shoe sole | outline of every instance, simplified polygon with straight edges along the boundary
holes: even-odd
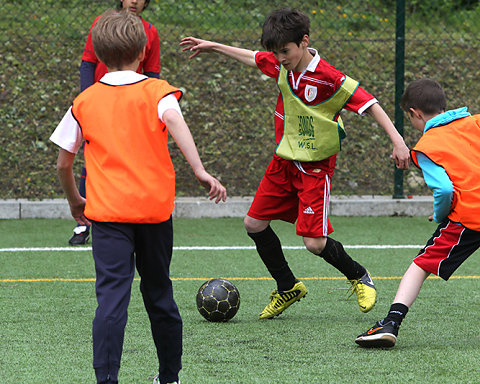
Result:
[[[392,334],[388,333],[381,334],[368,336],[359,336],[355,341],[355,343],[362,347],[367,348],[391,348],[395,346],[396,342],[396,336]]]
[[[273,315],[269,317],[260,317],[258,318],[262,320],[267,319],[273,319],[281,314],[290,306],[296,302],[298,302],[307,295],[308,292],[307,292],[302,296],[301,296],[296,300],[283,309],[282,311],[277,314]]]

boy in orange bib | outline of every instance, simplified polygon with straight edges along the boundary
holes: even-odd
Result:
[[[411,152],[413,162],[421,169],[426,183],[433,192],[434,200],[434,214],[428,218],[440,224],[423,249],[419,253],[403,276],[388,314],[367,331],[356,338],[355,342],[363,347],[393,347],[396,343],[399,328],[409,309],[417,297],[424,281],[432,273],[447,281],[464,261],[480,247],[480,185],[478,181],[480,177],[480,115],[471,116],[466,107],[453,110],[446,111],[446,98],[443,90],[438,83],[430,79],[421,79],[411,83],[407,88],[402,98],[402,107],[407,114],[413,127],[424,133]]]
[[[93,365],[98,383],[109,384],[117,383],[132,283],[136,268],[141,278],[140,287],[150,322],[159,362],[159,371],[153,383],[177,383],[181,366],[182,344],[182,321],[173,294],[169,271],[173,245],[172,215],[175,193],[175,175],[167,144],[169,132],[191,166],[199,182],[208,189],[210,198],[217,202],[226,200],[226,191],[219,181],[205,171],[189,129],[182,116],[178,102],[182,91],[163,80],[148,77],[134,72],[144,57],[147,38],[141,20],[130,12],[109,12],[102,15],[92,30],[92,40],[96,55],[108,67],[108,73],[78,96],[50,139],[60,147],[57,163],[58,175],[74,217],[79,224],[92,225],[92,247],[96,273],[96,293],[98,305],[93,323]],[[85,139],[85,163],[88,174],[86,181],[87,200],[81,197],[75,183],[72,167],[75,155]]]
[[[158,32],[154,25],[142,18],[141,14],[148,6],[150,0],[120,0],[118,9],[128,11],[134,14],[140,18],[144,27],[147,39],[144,58],[135,71],[149,77],[160,78],[160,44]],[[89,32],[83,53],[80,68],[80,90],[82,91],[101,79],[108,71],[106,65],[100,61],[97,57],[93,46],[91,32]],[[78,224],[73,230],[73,234],[68,243],[73,246],[86,244],[90,237],[90,227]],[[82,167],[79,188],[80,193],[82,197],[86,198],[85,185],[85,180],[87,176],[85,167]],[[90,29],[90,31],[98,20],[100,15],[94,21]],[[125,180],[126,185],[129,180]]]

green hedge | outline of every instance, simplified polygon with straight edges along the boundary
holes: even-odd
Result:
[[[213,55],[203,55],[191,61],[178,45],[183,36],[194,35],[252,49],[261,49],[259,41],[263,20],[270,11],[283,5],[281,1],[260,2],[256,0],[162,1],[152,0],[142,16],[154,24],[160,32],[161,45],[162,77],[185,91],[182,108],[207,169],[223,181],[232,195],[253,195],[274,150],[273,113],[277,92],[275,82],[253,69],[243,67],[228,59]],[[94,18],[108,7],[116,7],[117,1],[104,0],[37,1],[17,0],[4,3],[0,23],[0,167],[0,198],[49,198],[62,196],[55,169],[57,149],[48,139],[79,90],[79,64],[87,33]],[[312,25],[311,46],[318,49],[321,56],[360,82],[363,87],[376,96],[392,119],[394,115],[395,65],[395,1],[294,1],[290,3],[310,15]],[[479,86],[476,77],[479,59],[479,7],[477,1],[407,1],[406,56],[406,82],[425,76],[436,78],[445,87],[451,108],[468,105],[472,113],[478,113]],[[333,192],[339,194],[393,194],[393,164],[390,158],[391,146],[386,136],[372,119],[347,112],[342,114],[347,132],[333,184]],[[177,173],[177,195],[204,195],[182,156],[172,141],[170,148]],[[405,194],[427,194],[418,171],[412,168],[405,173]],[[417,141],[418,135],[405,125],[405,140],[410,147]],[[81,163],[80,158],[74,167],[79,176]]]

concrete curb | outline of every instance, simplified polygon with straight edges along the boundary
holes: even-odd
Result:
[[[388,196],[351,196],[347,197],[332,197],[330,203],[330,216],[430,216],[433,212],[433,197],[421,196],[416,196],[406,199],[394,199]],[[178,197],[176,201],[173,217],[192,218],[198,218],[209,217],[213,218],[226,217],[244,217],[252,201],[253,197],[230,197],[226,203],[215,204],[206,198],[194,197]],[[10,200],[0,200],[0,219],[50,218],[71,219],[69,207],[65,199],[32,200],[22,199],[12,199]]]

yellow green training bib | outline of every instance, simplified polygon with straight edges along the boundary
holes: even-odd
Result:
[[[341,118],[334,120],[358,87],[358,82],[346,76],[341,86],[329,99],[315,105],[307,105],[294,93],[288,81],[288,72],[282,65],[277,83],[282,96],[284,109],[284,127],[283,136],[276,150],[276,154],[285,159],[305,162],[320,161],[339,152],[341,148],[341,140],[346,136]],[[314,93],[316,89],[307,85],[306,92]]]

